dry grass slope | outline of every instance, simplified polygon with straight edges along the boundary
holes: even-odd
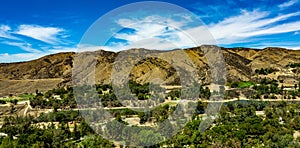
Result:
[[[54,88],[72,84],[72,68],[74,65],[74,59],[75,53],[60,53],[57,54],[46,56],[39,59],[27,62],[3,64],[0,64],[0,96],[4,96],[10,94],[28,93],[33,92],[37,89],[44,91]],[[287,68],[286,65],[290,63],[300,63],[300,50],[291,50],[280,48],[251,49],[247,48],[221,48],[224,58],[226,62],[227,74],[226,76],[228,81],[244,81],[253,80],[264,77],[276,79],[286,79],[286,85],[292,85],[295,81],[299,81],[299,74],[293,73],[291,68]],[[167,84],[171,85],[180,83],[180,76],[174,67],[164,59],[154,58],[146,58],[135,64],[130,73],[130,78],[141,83],[150,82],[157,78],[161,79]],[[96,83],[102,84],[111,82],[111,73],[113,64],[119,53],[100,50],[98,51],[88,53],[94,56],[97,61],[96,64],[96,71],[95,75]],[[210,46],[201,46],[184,50],[192,61],[198,72],[200,82],[206,84],[210,83],[210,69],[205,56],[202,50],[204,48],[210,48]],[[271,74],[260,76],[254,73],[255,70],[262,68],[276,68],[278,71]],[[132,49],[128,52],[145,52],[145,49]],[[181,66],[185,66],[190,63],[181,63]],[[169,51],[171,55],[175,51]]]

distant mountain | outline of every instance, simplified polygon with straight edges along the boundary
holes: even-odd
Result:
[[[0,96],[3,96],[11,94],[32,93],[37,90],[44,91],[57,87],[67,86],[72,84],[72,69],[74,62],[74,58],[76,54],[72,52],[60,53],[46,56],[33,61],[14,63],[8,63],[0,64]],[[290,50],[282,48],[273,48],[271,47],[263,49],[237,48],[221,48],[226,64],[227,73],[226,77],[228,82],[239,81],[254,81],[265,77],[271,79],[284,80],[284,85],[292,86],[299,81],[299,74],[300,70],[294,70],[300,67],[293,68],[285,66],[292,63],[300,63],[300,50]],[[174,67],[163,59],[153,58],[150,57],[140,61],[134,66],[130,73],[130,78],[141,83],[149,82],[156,78],[159,78],[169,85],[175,85],[180,83],[180,78]],[[90,54],[97,56],[96,73],[95,78],[97,84],[110,83],[111,81],[111,75],[112,65],[119,53],[101,50],[93,52],[90,52]],[[210,68],[206,58],[203,53],[203,49],[215,48],[215,46],[201,46],[199,47],[184,49],[184,50],[193,62],[194,65],[198,72],[200,84],[210,84]],[[260,74],[256,71],[263,69],[272,69],[273,71],[267,74]],[[134,52],[147,49],[131,49]],[[167,51],[169,53],[175,52],[178,50]],[[173,57],[177,59],[181,57]],[[183,65],[189,63],[182,63]]]

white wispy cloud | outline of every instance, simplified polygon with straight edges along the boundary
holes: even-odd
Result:
[[[4,54],[0,54],[0,63],[4,63],[19,62],[27,61],[36,59],[46,55],[50,53],[22,53],[10,54],[6,53]]]
[[[54,44],[60,41],[58,37],[61,33],[65,31],[64,29],[55,27],[47,27],[36,25],[20,25],[16,31],[14,32],[17,34],[18,34],[33,38],[34,39],[42,41],[47,43]]]
[[[170,36],[175,30],[177,28],[180,28],[184,26],[189,22],[191,21],[191,18],[186,16],[187,15],[184,15],[180,18],[183,20],[175,20],[170,18],[166,18],[161,16],[150,16],[140,19],[121,19],[116,22],[121,26],[125,28],[131,28],[135,30],[135,33],[116,33],[115,37],[120,39],[127,40],[130,44],[139,41],[146,39],[155,38],[159,38],[159,36]],[[172,28],[175,26],[176,28]]]
[[[270,11],[262,11],[258,9],[251,11],[243,10],[237,15],[224,18],[218,22],[209,24],[206,26],[200,23],[197,25],[190,25],[190,23],[195,21],[194,18],[187,16],[177,16],[177,19],[160,16],[150,16],[142,18],[119,19],[115,23],[124,28],[130,28],[134,30],[134,32],[122,32],[116,33],[114,37],[126,41],[126,43],[122,42],[112,42],[106,46],[81,45],[79,48],[73,47],[66,47],[59,42],[70,36],[65,33],[65,29],[56,27],[51,27],[36,25],[20,25],[15,29],[5,25],[0,25],[0,38],[19,39],[15,34],[26,36],[50,44],[54,47],[39,47],[42,49],[38,49],[21,38],[17,41],[12,41],[0,42],[3,44],[19,47],[29,53],[7,54],[0,54],[0,62],[8,62],[25,61],[38,58],[45,55],[61,52],[72,51],[93,51],[101,49],[112,51],[118,51],[133,48],[142,48],[163,50],[167,49],[182,48],[198,46],[202,44],[216,44],[229,45],[239,43],[246,43],[250,41],[255,41],[258,37],[262,37],[269,35],[273,35],[287,33],[291,33],[291,35],[296,36],[300,30],[300,21],[296,21],[292,18],[300,16],[300,12],[288,13],[278,15],[274,14]],[[300,49],[298,43],[283,41],[280,43],[270,40],[267,37],[264,39],[269,41],[264,44],[262,40],[256,44],[251,44],[255,47],[277,46],[286,47],[292,49]],[[298,1],[291,0],[289,2],[281,4],[283,6],[277,6],[283,8],[291,6]]]
[[[34,53],[38,53],[43,52],[37,49],[32,48],[32,44],[28,43],[16,42],[12,42],[4,41],[6,42],[2,42],[2,43],[7,45],[19,47],[21,49],[28,52]]]
[[[4,32],[11,30],[11,28],[7,25],[1,25],[0,28],[1,31],[6,31]]]
[[[277,6],[281,9],[283,9],[291,6],[297,3],[299,1],[297,0],[292,0],[285,2]]]
[[[144,18],[136,19],[121,19],[116,22],[122,27],[127,28],[135,29],[134,33],[118,33],[113,37],[120,39],[128,41],[124,44],[120,43],[114,43],[107,47],[110,49],[116,51],[133,48],[142,48],[164,50],[169,49],[191,47],[198,46],[201,44],[212,44],[216,43],[213,38],[208,36],[209,33],[206,27],[198,20],[198,26],[191,27],[189,23],[195,21],[191,16],[185,15],[176,15],[177,19],[170,18],[159,16],[149,16]]]
[[[257,37],[255,36],[271,35],[283,33],[294,32],[300,30],[300,21],[281,23],[280,22],[288,19],[292,17],[299,16],[300,12],[298,12],[275,16],[277,17],[270,18],[270,12],[263,12],[255,10],[256,11],[243,11],[240,15],[227,18],[217,23],[208,25],[208,28],[219,44],[230,44],[247,41],[250,38]]]
[[[28,49],[28,52],[26,53],[21,53],[7,54],[9,53],[0,54],[0,63],[20,62],[26,61],[33,60],[40,58],[47,55],[52,54],[64,52],[73,52],[78,50],[78,48],[76,47],[52,47],[54,48],[42,52],[33,48]],[[20,44],[20,48],[24,48],[22,46],[24,45]],[[102,48],[97,48],[97,50],[101,49]],[[18,44],[14,45],[17,46],[18,46]],[[14,44],[16,43],[11,43]]]
[[[3,52],[9,49],[0,49],[2,52],[3,54],[0,54],[0,63],[13,62],[26,61],[34,59],[50,54],[61,52],[72,51],[76,51],[76,47],[74,49],[68,40],[69,36],[66,32],[66,30],[61,28],[44,26],[32,24],[31,25],[25,24],[20,25],[16,27],[12,27],[8,25],[0,25],[0,39],[1,37],[0,44],[5,45],[1,48],[5,48],[8,46],[15,47],[15,48],[23,50],[23,52],[8,54],[11,51],[7,51],[7,53],[4,53]],[[36,40],[43,41],[38,43],[37,44]],[[28,39],[28,37],[31,38],[33,39]]]
[[[3,38],[9,39],[18,40],[18,38],[13,36],[10,34],[11,28],[10,26],[6,25],[0,25],[0,37]]]
[[[181,48],[197,46],[200,44],[217,44],[227,45],[246,42],[253,40],[257,37],[262,36],[279,34],[292,32],[296,32],[300,30],[300,21],[287,21],[291,18],[300,16],[300,12],[291,13],[278,15],[274,17],[270,12],[255,10],[252,11],[242,10],[240,14],[226,18],[216,23],[209,24],[207,27],[203,25],[195,26],[188,26],[188,22],[182,21],[177,21],[173,19],[154,16],[150,16],[143,19],[120,19],[117,23],[123,27],[134,29],[135,33],[117,33],[114,37],[127,41],[126,45],[121,43],[112,44],[109,48],[119,50],[131,48],[139,48],[164,49]],[[175,26],[182,29],[180,30],[171,27]]]

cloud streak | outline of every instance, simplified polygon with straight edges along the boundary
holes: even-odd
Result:
[[[7,25],[0,25],[0,38],[10,39],[17,40],[18,40],[18,38],[11,35],[10,36],[11,27]]]
[[[32,48],[32,45],[29,43],[14,42],[9,42],[5,41],[7,42],[1,42],[4,44],[11,45],[9,46],[14,46],[18,47],[27,52],[34,53],[41,53],[42,51]]]
[[[118,33],[114,36],[115,38],[127,41],[126,43],[113,43],[107,48],[118,50],[132,48],[147,48],[164,50],[163,49],[183,48],[196,46],[194,40],[201,44],[212,44],[229,45],[239,43],[246,43],[255,40],[259,37],[286,33],[290,33],[293,35],[300,30],[300,21],[289,21],[293,18],[300,16],[300,12],[277,15],[272,14],[271,12],[256,10],[251,11],[241,10],[240,14],[226,18],[216,23],[212,23],[207,26],[207,28],[203,25],[193,26],[189,26],[189,22],[174,20],[157,16],[151,16],[141,19],[121,19],[116,22],[121,26],[132,29],[134,33],[130,32],[130,33],[124,32]],[[171,25],[180,27],[182,30],[177,30]],[[209,32],[214,37],[210,37]],[[170,23],[165,23],[166,21]],[[193,38],[189,37],[193,36]]]
[[[23,53],[7,54],[9,53],[0,54],[0,63],[1,63],[20,62],[32,60],[37,59],[43,56],[50,55],[48,54],[53,54],[63,52],[73,52],[77,50],[77,48],[75,47],[52,47],[54,48],[42,52],[33,48],[28,49],[27,51],[28,51],[27,53]],[[15,45],[12,46],[20,46],[20,48],[25,48],[22,46],[24,46],[23,44],[19,44],[11,43]],[[102,48],[97,48],[97,50],[101,49]]]
[[[113,39],[104,46],[86,45],[80,48],[86,51],[93,51],[101,49],[113,51],[118,51],[133,48],[141,48],[165,50],[177,48],[184,48],[198,46],[202,44],[218,44],[226,47],[235,45],[239,45],[247,47],[258,47],[262,48],[268,46],[278,46],[287,47],[293,49],[299,49],[299,44],[295,41],[299,38],[300,26],[300,22],[298,18],[300,17],[300,12],[292,12],[288,7],[294,6],[299,0],[291,0],[279,5],[272,6],[272,10],[277,10],[275,11],[259,9],[246,8],[244,9],[237,8],[233,13],[225,13],[220,17],[211,21],[206,25],[199,23],[197,25],[193,24],[193,17],[177,15],[178,14],[164,15],[150,15],[147,17],[131,17],[121,18],[117,20],[113,20],[118,26],[129,29],[120,31],[113,35]],[[0,62],[7,62],[29,60],[34,59],[49,54],[66,51],[77,51],[74,44],[69,43],[63,44],[70,36],[64,28],[47,26],[43,26],[35,24],[23,24],[16,27],[5,25],[0,25],[0,43],[21,49],[27,53],[7,54],[0,54]],[[217,7],[222,8],[223,4]]]
[[[213,39],[209,34],[208,30],[200,20],[196,20],[190,16],[184,15],[177,15],[176,19],[159,16],[149,16],[144,18],[136,19],[121,19],[116,22],[123,28],[129,28],[135,31],[130,33],[126,32],[120,32],[116,33],[113,37],[127,42],[125,43],[117,42],[113,42],[109,44],[107,48],[117,51],[125,49],[136,48],[142,48],[163,50],[192,47],[198,46],[202,44],[214,44],[216,43]]]
[[[66,30],[62,28],[54,27],[43,26],[34,24],[29,25],[27,24],[23,24],[13,28],[13,27],[6,25],[0,25],[0,46],[1,50],[0,57],[0,62],[15,62],[31,60],[45,55],[50,54],[66,51],[77,51],[72,46],[68,40],[70,34],[66,34]],[[8,49],[14,49],[14,51],[8,51]],[[2,51],[7,51],[5,52]]]
[[[299,16],[300,12],[291,13],[289,14],[281,15],[271,18],[270,17],[270,13],[266,12],[263,12],[255,10],[250,12],[248,11],[243,11],[240,15],[227,18],[219,22],[214,24],[210,24],[208,27],[211,32],[219,44],[231,44],[239,42],[244,42],[253,37],[268,35],[284,33],[293,32],[300,30],[300,21],[290,22],[280,24],[280,22],[284,21],[292,17]]]
[[[284,9],[293,5],[297,3],[299,1],[297,0],[292,0],[288,1],[277,6],[281,9]]]
[[[64,33],[64,29],[53,27],[45,27],[37,25],[20,25],[15,33],[21,35],[22,35],[33,38],[34,39],[42,41],[46,43],[53,44],[59,42],[59,38],[56,36],[59,36],[63,31]]]
[[[0,63],[4,63],[19,62],[31,60],[33,60],[46,55],[49,53],[24,53],[10,54],[6,53],[4,54],[0,54]]]

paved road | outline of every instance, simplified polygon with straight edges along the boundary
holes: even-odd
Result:
[[[300,98],[296,99],[285,100],[281,99],[255,99],[239,98],[233,98],[235,99],[225,100],[216,101],[204,100],[198,100],[200,101],[210,103],[219,102],[223,103],[227,102],[240,101],[270,101],[270,102],[277,101],[300,101]],[[143,107],[104,107],[105,110],[109,110],[126,109],[146,109]],[[102,108],[79,108],[81,109],[76,108],[75,109],[71,109],[76,111],[85,110],[91,110],[104,109]],[[161,104],[173,103],[176,104],[180,102],[181,101],[185,101],[183,100],[168,100]],[[58,111],[64,110],[62,109],[58,109]]]

